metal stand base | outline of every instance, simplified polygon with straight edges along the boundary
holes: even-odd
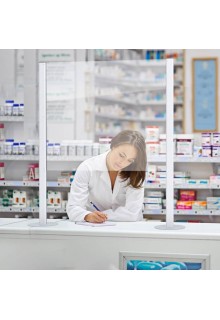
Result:
[[[28,224],[28,226],[33,227],[46,227],[55,226],[59,224],[56,222],[50,222],[43,225],[38,222],[34,222],[36,223],[32,223]]]
[[[154,227],[157,229],[162,230],[178,230],[183,229],[186,227],[182,225],[177,225],[176,223],[175,225],[168,227],[165,223],[164,225],[159,225]]]

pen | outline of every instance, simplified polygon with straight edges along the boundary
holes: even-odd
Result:
[[[100,211],[96,205],[92,202],[90,200],[90,202],[94,208],[98,211]]]

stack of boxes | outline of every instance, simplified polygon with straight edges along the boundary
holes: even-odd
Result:
[[[3,190],[2,196],[0,199],[0,206],[7,207],[26,208],[28,203],[27,197],[27,193],[26,191],[12,190]]]
[[[72,172],[66,171],[62,171],[60,176],[59,176],[57,180],[59,184],[60,183],[67,184],[72,183],[76,171],[70,171]]]
[[[200,186],[205,185],[220,185],[220,166],[217,172],[217,175],[212,175],[207,179],[191,179],[191,173],[187,171],[183,172],[177,171],[174,172],[174,185],[176,186],[183,185],[183,184]],[[166,183],[166,166],[164,166],[148,165],[146,173],[146,184],[158,184],[165,185]]]
[[[47,193],[47,206],[50,207],[54,207],[61,208],[61,205],[63,194],[60,192],[48,190]]]
[[[203,133],[202,134],[202,156],[209,157],[220,157],[220,133],[216,132],[211,133],[209,132],[205,132]]]
[[[164,197],[164,192],[160,191],[148,191],[147,193],[147,197],[144,198],[144,204],[145,210],[161,210],[162,208],[162,201]]]
[[[61,209],[61,208],[65,210],[67,205],[67,200],[64,200],[64,193],[62,192],[50,190],[48,190],[47,195],[47,207],[50,208],[54,208]]]
[[[196,198],[196,194],[197,194],[195,190],[180,190],[179,195],[180,193],[180,199],[181,200],[177,201],[176,209],[183,210],[199,210],[206,209],[206,201],[197,201]]]

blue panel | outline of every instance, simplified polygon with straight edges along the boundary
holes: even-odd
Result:
[[[195,60],[194,63],[194,116],[195,114],[194,121],[194,131],[212,131],[217,130],[216,103],[217,103],[216,98],[216,62],[213,58],[213,60]]]

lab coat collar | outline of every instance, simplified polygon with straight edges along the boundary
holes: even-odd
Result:
[[[107,163],[106,165],[106,160],[107,156],[111,150],[106,151],[105,153],[101,154],[98,160],[97,165],[97,169],[95,170],[105,172],[107,171],[108,173]]]
[[[110,150],[102,154],[101,160],[99,164],[99,170],[101,169],[102,172],[101,173],[100,177],[107,185],[109,189],[110,187],[111,193],[112,191],[111,187],[111,183],[110,176],[109,175],[107,166],[106,161],[107,156],[110,151]],[[120,184],[122,180],[119,175],[118,175],[115,181],[115,185],[114,186],[112,195],[114,199],[116,197],[118,193],[120,188]]]
[[[100,160],[98,164],[97,169],[99,171],[101,171],[100,179],[102,179],[108,186],[109,187],[111,188],[111,184],[109,175],[107,166],[106,161],[107,156],[110,151],[109,149],[108,151],[102,154],[99,160]]]

